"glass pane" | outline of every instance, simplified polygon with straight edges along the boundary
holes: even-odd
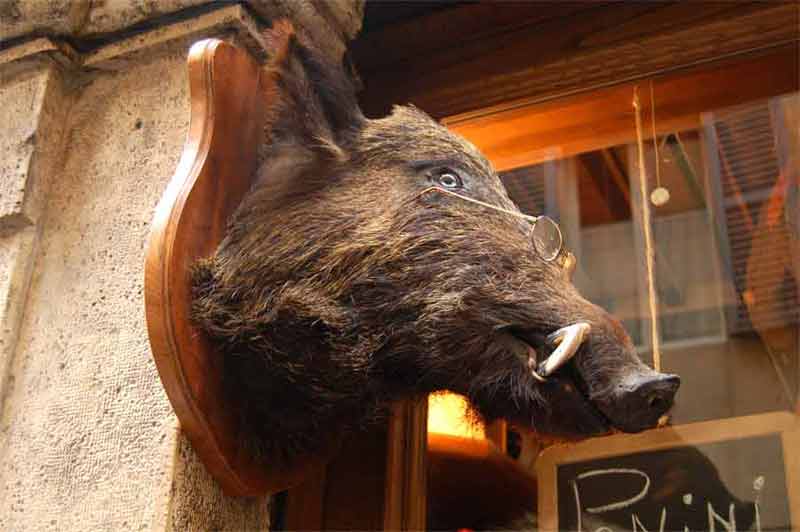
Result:
[[[800,434],[797,418],[800,396],[800,189],[798,181],[800,96],[797,92],[725,106],[709,105],[676,118],[669,109],[651,126],[649,110],[644,115],[641,151],[632,108],[609,116],[626,116],[631,126],[624,135],[617,122],[606,136],[604,123],[588,124],[599,136],[569,145],[528,145],[529,165],[503,143],[503,161],[513,161],[499,174],[512,199],[525,214],[550,216],[559,224],[566,246],[578,258],[574,284],[584,296],[620,318],[645,363],[683,377],[669,427],[641,436],[618,434],[563,447],[518,428],[469,433],[471,453],[484,452],[475,442],[488,440],[538,483],[539,504],[532,500],[516,522],[495,523],[495,528],[550,527],[563,530],[788,530],[800,526]],[[515,476],[506,475],[491,500],[509,497]],[[448,499],[433,488],[429,505],[434,514]],[[549,104],[546,127],[558,120],[557,104]],[[440,468],[446,461],[441,453],[434,458]],[[652,270],[648,272],[647,253],[653,254]]]
[[[654,280],[662,370],[685,376],[673,417],[675,424],[793,408],[798,392],[797,186],[791,182],[792,161],[796,160],[797,143],[791,143],[791,119],[796,116],[797,94],[703,113],[700,127],[661,135],[645,144],[647,190],[668,190],[668,201],[656,206],[648,195],[653,240]],[[577,256],[578,266],[574,281],[584,296],[616,315],[628,330],[646,363],[653,363],[644,231],[639,180],[637,143],[631,142],[504,172],[500,175],[513,200],[529,215],[547,213],[560,224],[568,248]]]

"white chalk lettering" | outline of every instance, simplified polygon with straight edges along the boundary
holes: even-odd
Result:
[[[632,526],[632,532],[637,532],[640,528],[644,532],[650,532],[642,523],[637,514],[633,513],[631,514]],[[664,532],[666,523],[666,508],[662,507],[659,526],[659,532]]]
[[[639,476],[644,479],[644,483],[643,487],[639,493],[632,497],[624,500],[600,506],[594,507],[586,508],[586,512],[591,513],[603,513],[628,507],[643,499],[647,495],[650,485],[650,478],[643,472],[635,469],[619,468],[613,469],[595,470],[584,472],[577,476],[578,480],[604,475],[619,474],[626,474]],[[574,483],[574,488],[576,495],[576,499],[578,498],[577,489],[577,483]]]
[[[626,509],[647,497],[652,479],[644,472],[636,469],[626,468],[611,468],[613,469],[592,470],[581,473],[570,482],[574,496],[577,524],[577,532],[583,532],[583,511],[592,514],[599,514]],[[606,475],[629,475],[639,479],[643,483],[640,491],[631,497],[620,500],[615,500],[598,506],[582,508],[580,487],[578,481]],[[729,502],[727,519],[717,512],[710,501],[700,500],[695,508],[701,512],[705,502],[709,532],[717,532],[718,529],[725,532],[737,532],[735,502]],[[754,510],[754,532],[762,532],[761,513],[760,501],[766,482],[766,478],[762,475],[755,478],[752,486],[755,493]],[[651,532],[644,524],[639,515],[632,508],[630,515],[632,532]],[[668,518],[668,509],[663,505],[659,516],[658,529],[652,532],[665,532]],[[681,501],[685,506],[692,506],[695,501],[692,492],[682,494]],[[591,532],[614,532],[610,527],[601,526]],[[654,523],[650,515],[643,515],[652,527]],[[682,532],[691,532],[688,525],[684,523]]]
[[[755,522],[756,532],[761,532],[760,509],[760,504],[761,491],[764,487],[766,479],[762,474],[754,479],[753,488],[756,493],[754,504],[755,516]]]
[[[577,532],[582,532],[582,511],[580,503],[580,497],[579,492],[577,486],[577,481],[571,481],[575,498],[577,518]]]
[[[757,500],[754,504],[755,510],[755,520],[756,532],[761,532],[761,526],[760,515],[759,504]]]
[[[709,532],[716,532],[716,523],[719,522],[724,527],[727,532],[736,532],[736,528],[734,504],[730,502],[729,509],[729,521],[725,521],[720,515],[715,512],[710,502],[707,503],[708,514]]]

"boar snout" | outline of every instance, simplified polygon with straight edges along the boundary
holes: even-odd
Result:
[[[590,324],[591,331],[587,336],[583,349],[577,354],[575,360],[579,376],[585,387],[588,396],[612,428],[630,433],[634,433],[656,427],[661,419],[673,406],[681,380],[677,375],[661,373],[645,365],[639,357],[632,341],[620,321],[599,306],[583,301],[580,318]]]
[[[680,385],[680,379],[677,375],[660,373],[651,370],[634,373],[623,378],[615,390],[614,396],[606,410],[606,414],[615,425],[626,432],[639,432],[656,426],[659,420],[673,405],[675,395]]]

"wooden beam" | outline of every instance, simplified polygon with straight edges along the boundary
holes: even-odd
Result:
[[[351,45],[351,52],[362,75],[369,76],[374,73],[402,68],[413,68],[414,63],[435,54],[448,63],[456,63],[472,55],[487,43],[520,30],[541,24],[549,20],[564,20],[586,10],[600,7],[599,2],[480,2],[437,10],[425,16],[411,18],[383,27],[376,31],[362,33]],[[369,24],[369,13],[364,23]]]
[[[635,83],[627,83],[593,92],[492,113],[445,120],[445,124],[471,141],[483,151],[499,171],[539,163],[552,158],[553,148],[558,147],[560,158],[630,142],[635,136],[631,100]],[[657,111],[656,134],[699,128],[701,112],[796,91],[800,83],[798,69],[799,55],[796,43],[737,58],[668,75],[652,78]],[[649,120],[649,108],[645,108],[644,120]],[[649,127],[644,135],[648,140],[651,135]]]
[[[438,119],[493,108],[500,109],[605,87],[616,83],[647,77],[753,50],[797,42],[798,8],[797,2],[691,2],[539,3],[508,3],[452,9],[375,33],[365,34],[354,43],[354,58],[366,85],[361,101],[368,115],[384,115],[392,104],[412,102]]]

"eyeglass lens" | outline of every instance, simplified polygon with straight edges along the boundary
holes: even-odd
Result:
[[[561,250],[563,242],[562,235],[558,226],[552,219],[546,216],[541,216],[536,221],[533,227],[532,237],[535,248],[544,261],[552,261],[558,256]]]

